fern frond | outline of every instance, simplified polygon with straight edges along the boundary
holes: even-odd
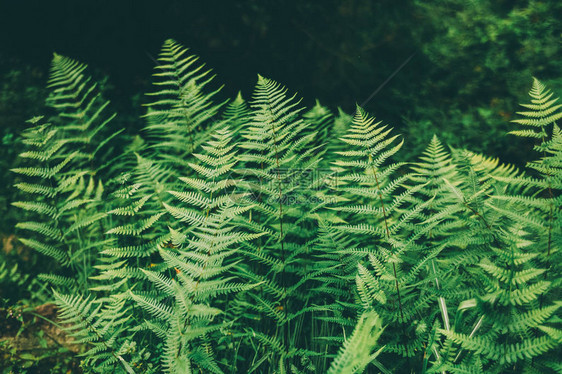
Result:
[[[375,359],[380,353],[382,349],[373,353],[373,349],[377,346],[377,341],[383,330],[380,318],[375,312],[371,311],[363,314],[359,319],[353,333],[349,339],[345,341],[338,355],[334,360],[328,372],[330,374],[357,373],[363,372],[364,368]]]

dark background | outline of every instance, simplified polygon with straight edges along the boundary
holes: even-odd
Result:
[[[323,103],[352,111],[355,103],[364,101],[408,56],[419,51],[409,26],[420,20],[424,16],[408,2],[394,1],[367,2],[351,1],[204,1],[97,1],[93,2],[65,1],[30,2],[24,1],[3,2],[0,64],[4,73],[25,63],[46,71],[53,52],[79,59],[108,76],[114,89],[110,97],[119,107],[134,95],[147,90],[155,58],[163,41],[172,38],[189,47],[213,68],[221,82],[226,83],[225,94],[231,96],[239,90],[249,96],[258,73],[279,81],[300,94],[309,105],[316,97]],[[378,95],[389,95],[391,86],[407,91],[419,91],[421,80],[411,78],[419,75],[429,61],[419,53]],[[366,108],[373,111],[385,110],[374,99]]]
[[[562,87],[561,2],[525,0],[391,0],[369,1],[363,0],[273,1],[267,0],[209,1],[122,1],[60,1],[0,0],[0,167],[4,176],[15,158],[19,132],[28,118],[42,113],[50,60],[54,51],[86,63],[119,114],[116,124],[135,132],[142,128],[144,93],[150,92],[151,76],[160,45],[169,37],[188,47],[217,74],[217,84],[226,84],[221,94],[228,99],[239,90],[249,99],[258,73],[278,81],[303,98],[303,105],[312,106],[316,98],[335,112],[338,106],[349,113],[377,90],[377,94],[364,105],[365,109],[402,133],[407,141],[399,156],[408,159],[416,157],[435,133],[446,143],[501,157],[504,161],[520,163],[530,146],[506,136],[520,102],[527,102],[532,76],[537,76],[559,94]],[[388,81],[395,71],[406,62],[403,68]]]

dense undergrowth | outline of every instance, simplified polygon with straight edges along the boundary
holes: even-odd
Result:
[[[435,135],[422,155],[408,163],[391,161],[403,144],[399,135],[358,107],[353,116],[333,113],[319,105],[307,110],[280,84],[259,75],[252,98],[217,102],[213,75],[180,45],[168,40],[162,48],[146,113],[144,131],[134,138],[111,126],[114,115],[80,62],[54,55],[49,86],[50,116],[32,118],[15,171],[24,217],[17,225],[22,243],[49,258],[45,271],[32,281],[16,277],[18,272],[4,271],[3,283],[26,282],[31,293],[43,301],[53,299],[59,310],[58,323],[79,348],[84,372],[133,373],[411,373],[561,373],[560,275],[562,160],[562,132],[556,124],[562,114],[554,96],[535,78],[526,107],[514,122],[513,136],[534,138],[536,145],[525,171],[465,149],[446,148]]]

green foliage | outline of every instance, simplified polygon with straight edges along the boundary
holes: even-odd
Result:
[[[55,277],[48,275],[44,278],[56,285],[70,289],[77,287],[85,290],[97,258],[92,249],[103,247],[103,220],[106,215],[103,208],[105,194],[102,180],[107,173],[107,156],[112,152],[107,147],[113,137],[117,136],[119,132],[108,134],[106,127],[114,116],[106,114],[108,102],[103,100],[96,91],[96,86],[83,73],[87,66],[56,54],[53,59],[49,84],[51,92],[47,102],[57,113],[50,123],[42,123],[42,117],[37,117],[30,121],[33,126],[26,130],[23,135],[27,149],[19,155],[27,163],[11,170],[23,177],[16,187],[25,194],[26,200],[17,201],[12,204],[28,212],[30,221],[19,222],[16,227],[32,234],[20,239],[24,244],[53,259],[54,265],[69,269],[73,277]]]
[[[503,156],[506,160],[521,165],[528,161],[521,149],[530,149],[533,142],[504,136],[510,129],[509,121],[513,119],[517,106],[513,99],[527,87],[529,76],[535,75],[546,81],[556,90],[560,90],[562,82],[559,75],[561,48],[559,40],[562,29],[556,15],[562,10],[561,3],[537,0],[507,1],[478,1],[469,3],[457,0],[422,1],[414,0],[416,15],[421,22],[412,33],[414,42],[419,48],[418,62],[423,64],[427,69],[414,69],[424,75],[420,90],[403,90],[408,104],[412,109],[408,117],[413,123],[403,130],[412,147],[419,148],[417,139],[437,131],[443,141],[457,147],[466,147],[495,156]]]
[[[377,345],[377,340],[382,332],[381,322],[379,316],[374,312],[368,312],[361,316],[349,340],[346,340],[338,355],[334,360],[328,372],[329,374],[348,373],[353,373],[362,372],[369,363],[373,361],[380,352],[371,353],[372,349]]]
[[[123,341],[118,338],[124,330],[128,318],[126,314],[127,310],[123,308],[123,302],[117,299],[110,299],[105,304],[93,301],[88,298],[84,299],[79,296],[69,296],[58,294],[55,290],[54,294],[56,303],[59,307],[59,319],[70,326],[65,329],[70,337],[74,338],[73,343],[80,344],[86,343],[90,346],[88,350],[82,354],[85,358],[84,365],[91,367],[96,372],[114,372],[118,366],[120,371],[129,374],[135,373],[123,356],[136,352],[129,341]]]
[[[534,138],[540,159],[529,162],[527,172],[465,149],[444,147],[436,135],[416,162],[393,162],[404,141],[358,106],[353,117],[332,114],[318,103],[308,111],[277,82],[260,76],[249,103],[239,95],[229,103],[215,103],[216,90],[207,90],[212,78],[178,42],[164,42],[146,117],[146,141],[138,137],[130,143],[107,125],[113,117],[106,114],[108,103],[95,93],[95,85],[84,74],[85,66],[62,56],[54,56],[49,102],[58,113],[49,124],[38,120],[24,133],[26,149],[19,155],[28,162],[13,171],[23,176],[18,186],[24,197],[15,205],[27,211],[30,219],[17,223],[26,245],[52,258],[57,270],[41,277],[54,285],[53,295],[68,335],[82,347],[83,367],[93,372],[237,373],[482,372],[557,372],[560,365],[560,273],[562,132],[555,123],[562,115],[551,93],[536,79],[531,92],[532,102],[517,123],[527,127],[512,134]],[[124,144],[118,149],[112,146],[114,140]]]

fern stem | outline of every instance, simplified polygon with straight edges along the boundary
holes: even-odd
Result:
[[[492,228],[482,214],[481,214],[476,210],[469,205],[466,201],[463,201],[463,203],[477,218],[483,222],[485,226],[492,236],[494,243],[498,249],[501,249],[502,247]]]
[[[273,143],[277,169],[277,174],[279,197],[279,213],[280,233],[281,255],[283,266],[280,279],[284,294],[281,303],[283,310],[283,314],[285,318],[285,323],[283,327],[283,338],[285,344],[289,344],[289,338],[290,340],[289,331],[290,327],[289,322],[286,318],[287,316],[287,299],[286,288],[285,253],[284,242],[283,219],[283,210],[281,181],[279,155],[277,145],[277,137],[273,120],[271,126],[273,138]],[[269,108],[269,109],[271,113],[271,108]]]
[[[381,191],[377,173],[376,172],[372,163],[373,162],[371,154],[369,157],[369,163],[375,179],[377,191],[381,205],[384,221],[386,236],[387,240],[390,241],[390,231],[388,225],[388,219],[386,210]],[[396,265],[393,261],[393,271],[399,307],[400,317],[401,315],[401,322],[404,323],[405,321],[403,313],[403,309],[402,305],[399,285],[397,277]]]
[[[178,72],[179,66],[178,68],[177,62],[175,57],[174,56],[173,67],[174,65],[173,73],[176,78],[174,81],[178,89],[179,95],[178,93],[178,98],[181,102],[183,100],[182,95],[182,88],[180,84],[180,81],[181,77],[179,77]],[[190,121],[188,115],[182,105],[182,111],[181,111],[185,118],[186,122],[188,126],[188,130],[190,143],[190,153],[193,153],[194,149],[193,131],[192,130]]]
[[[404,345],[408,359],[408,363],[411,367],[411,363],[409,357],[409,350],[407,344],[407,336],[404,324],[405,324],[405,319],[404,317],[400,291],[397,274],[396,265],[394,261],[392,264],[393,269],[394,281],[397,294],[398,303],[401,320],[401,326],[403,337],[405,341]],[[390,242],[390,231],[388,225],[388,219],[386,210],[383,198],[377,173],[373,165],[373,160],[371,155],[369,155],[369,164],[375,179],[377,191],[381,205],[384,221],[386,238],[392,248],[392,244]]]
[[[469,338],[472,338],[476,332],[481,326],[484,318],[484,316],[481,316],[475,325],[469,336]],[[456,356],[453,361],[454,364],[458,359],[463,351],[463,349],[461,348]]]
[[[547,179],[548,190],[549,196],[549,203],[550,213],[548,219],[549,224],[548,229],[547,255],[547,257],[550,257],[552,236],[552,223],[554,216],[554,207],[552,201],[554,197],[552,190],[551,184],[551,180]],[[546,142],[545,135],[546,133],[543,125],[541,128],[542,137],[541,140],[541,145]],[[540,103],[539,105],[540,109],[539,108],[539,113],[543,113],[543,111],[549,109],[544,107],[544,104]],[[543,147],[543,157],[546,158],[546,151]],[[545,118],[544,116],[541,116],[541,120]],[[546,271],[545,274],[546,277]]]

